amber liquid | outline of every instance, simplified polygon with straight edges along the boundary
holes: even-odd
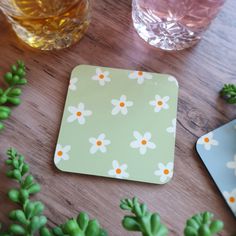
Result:
[[[65,48],[80,40],[84,34],[90,22],[90,0],[0,0],[6,3],[0,3],[1,8],[7,16],[13,27],[16,33],[21,39],[32,47],[44,50],[58,49]]]

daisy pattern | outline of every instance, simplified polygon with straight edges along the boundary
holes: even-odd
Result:
[[[236,176],[236,153],[234,156],[234,161],[228,162],[227,162],[226,166],[231,169],[234,169],[234,173]]]
[[[168,79],[168,81],[173,82],[175,83],[177,87],[179,87],[177,79],[173,76],[169,76]]]
[[[137,149],[139,149],[140,154],[143,155],[146,153],[148,148],[151,149],[155,149],[156,147],[156,146],[153,142],[149,141],[151,140],[151,133],[149,132],[147,132],[143,135],[141,135],[138,131],[134,131],[133,134],[133,135],[136,139],[136,140],[131,142],[130,145],[130,147]]]
[[[92,145],[90,149],[90,153],[93,154],[94,154],[98,151],[102,152],[103,153],[107,152],[107,150],[106,146],[111,144],[111,141],[104,138],[106,137],[104,133],[103,133],[101,134],[96,138],[92,137],[89,140],[89,141]]]
[[[92,115],[92,111],[88,110],[85,110],[85,105],[83,103],[79,103],[77,107],[71,106],[68,107],[68,111],[72,114],[67,118],[67,122],[71,123],[72,122],[76,120],[77,120],[80,125],[86,124],[85,123],[85,118],[86,116],[90,116]]]
[[[146,80],[148,80],[152,79],[152,74],[146,72],[138,71],[134,71],[130,73],[129,76],[130,79],[137,79],[137,83],[139,84],[143,84],[146,78]]]
[[[57,144],[55,153],[54,157],[54,161],[56,165],[57,164],[62,160],[68,160],[69,158],[68,152],[71,150],[71,146],[69,145],[67,145],[63,147],[62,145],[58,144]]]
[[[112,176],[116,178],[121,179],[128,178],[129,176],[130,175],[126,172],[127,168],[127,164],[121,164],[121,166],[117,160],[113,160],[112,165],[113,169],[112,169],[108,171],[108,175]]]
[[[165,130],[169,133],[173,133],[175,138],[176,133],[176,119],[173,119],[172,122],[172,126],[169,127]]]
[[[123,115],[127,115],[128,111],[128,107],[129,107],[133,106],[133,102],[132,101],[128,101],[125,99],[127,99],[125,95],[122,95],[119,100],[113,99],[111,101],[112,105],[114,105],[115,106],[112,111],[112,115],[117,115],[119,112]]]
[[[236,216],[236,189],[234,189],[230,192],[225,191],[224,190],[223,195],[226,200],[226,201],[233,211]]]
[[[211,150],[212,145],[213,146],[217,146],[219,144],[218,141],[213,139],[213,132],[211,132],[207,134],[198,139],[197,144],[200,144],[205,146],[203,147],[207,150]]]
[[[170,98],[168,97],[170,96],[166,96],[162,98],[158,95],[156,95],[155,98],[155,100],[150,101],[149,104],[154,107],[154,112],[159,112],[163,109],[165,110],[169,109],[169,106],[167,102],[168,102]]]
[[[158,166],[158,170],[155,171],[154,174],[155,175],[160,177],[160,182],[165,183],[163,182],[168,182],[168,180],[172,178],[173,174],[173,162],[168,162],[170,163],[166,163],[168,164],[166,165],[162,163],[159,163]]]
[[[69,85],[69,89],[73,91],[75,91],[77,89],[77,85],[76,85],[78,81],[78,78],[76,77],[74,77],[70,79]]]
[[[92,78],[92,80],[98,81],[99,83],[99,85],[103,86],[107,83],[105,82],[110,82],[111,80],[111,78],[109,76],[109,72],[107,71],[102,71],[101,68],[97,68],[96,71],[96,76],[95,74]]]

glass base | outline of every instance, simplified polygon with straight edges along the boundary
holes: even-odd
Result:
[[[60,32],[54,31],[50,31],[45,27],[43,27],[40,31],[36,33],[32,28],[29,29],[20,25],[16,23],[11,19],[10,20],[11,24],[12,22],[12,27],[18,37],[25,43],[34,48],[36,48],[42,50],[46,50],[61,49],[69,47],[79,41],[84,35],[89,26],[90,20],[86,20],[80,24],[76,26],[69,28],[63,30],[65,31]]]
[[[13,23],[12,25],[15,32],[20,39],[27,44],[32,47],[35,48],[42,50],[46,50],[61,49],[66,48],[74,44],[80,40],[84,35],[89,25],[90,22],[91,21],[87,20],[72,29],[68,30],[68,29],[63,32],[47,31],[46,27],[42,29],[42,31],[38,35],[34,32],[32,32],[29,30],[17,24]]]
[[[185,27],[179,23],[175,21],[147,23],[149,21],[145,19],[145,16],[140,16],[138,11],[133,11],[132,15],[133,19],[133,23],[136,30],[140,37],[151,45],[164,50],[182,50],[191,47],[197,43],[201,38],[199,33],[197,34],[189,30]]]

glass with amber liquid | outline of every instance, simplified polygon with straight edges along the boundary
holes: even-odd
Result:
[[[68,47],[81,39],[89,25],[90,19],[90,0],[0,0],[0,8],[7,17],[17,35],[26,43],[35,48],[38,48],[44,50],[60,49]]]

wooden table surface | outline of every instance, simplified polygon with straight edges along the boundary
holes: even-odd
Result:
[[[5,152],[9,146],[13,146],[26,156],[32,171],[42,186],[42,192],[36,197],[44,202],[47,208],[45,212],[51,226],[64,222],[66,218],[75,216],[81,210],[86,211],[93,217],[99,218],[100,223],[112,236],[133,235],[122,229],[120,222],[124,213],[119,208],[119,202],[120,198],[136,196],[147,203],[151,210],[159,212],[163,220],[170,229],[170,235],[182,235],[185,220],[194,213],[209,210],[225,222],[225,229],[223,235],[231,235],[236,232],[236,221],[199,158],[194,147],[198,137],[235,118],[236,114],[235,106],[228,105],[218,96],[218,92],[224,83],[235,83],[236,75],[236,12],[236,0],[228,0],[224,7],[199,44],[191,49],[179,52],[164,52],[150,46],[140,39],[133,28],[131,20],[131,1],[123,0],[119,1],[109,0],[103,1],[94,1],[93,12],[93,20],[87,33],[80,43],[66,50],[49,52],[38,51],[30,48],[19,41],[4,18],[0,15],[0,66],[6,71],[11,63],[19,58],[25,61],[27,67],[29,84],[24,87],[22,96],[23,102],[20,107],[15,108],[10,119],[5,122],[6,128],[0,136],[0,161],[1,167],[0,180],[0,221],[7,222],[6,213],[14,206],[9,204],[5,194],[11,183],[4,175],[5,169],[4,164]],[[76,174],[64,173],[57,170],[53,163],[53,156],[65,100],[71,70],[78,64],[87,64],[149,71],[173,74],[177,77],[180,85],[178,108],[177,137],[175,155],[175,172],[173,180],[164,186],[102,178]]]

